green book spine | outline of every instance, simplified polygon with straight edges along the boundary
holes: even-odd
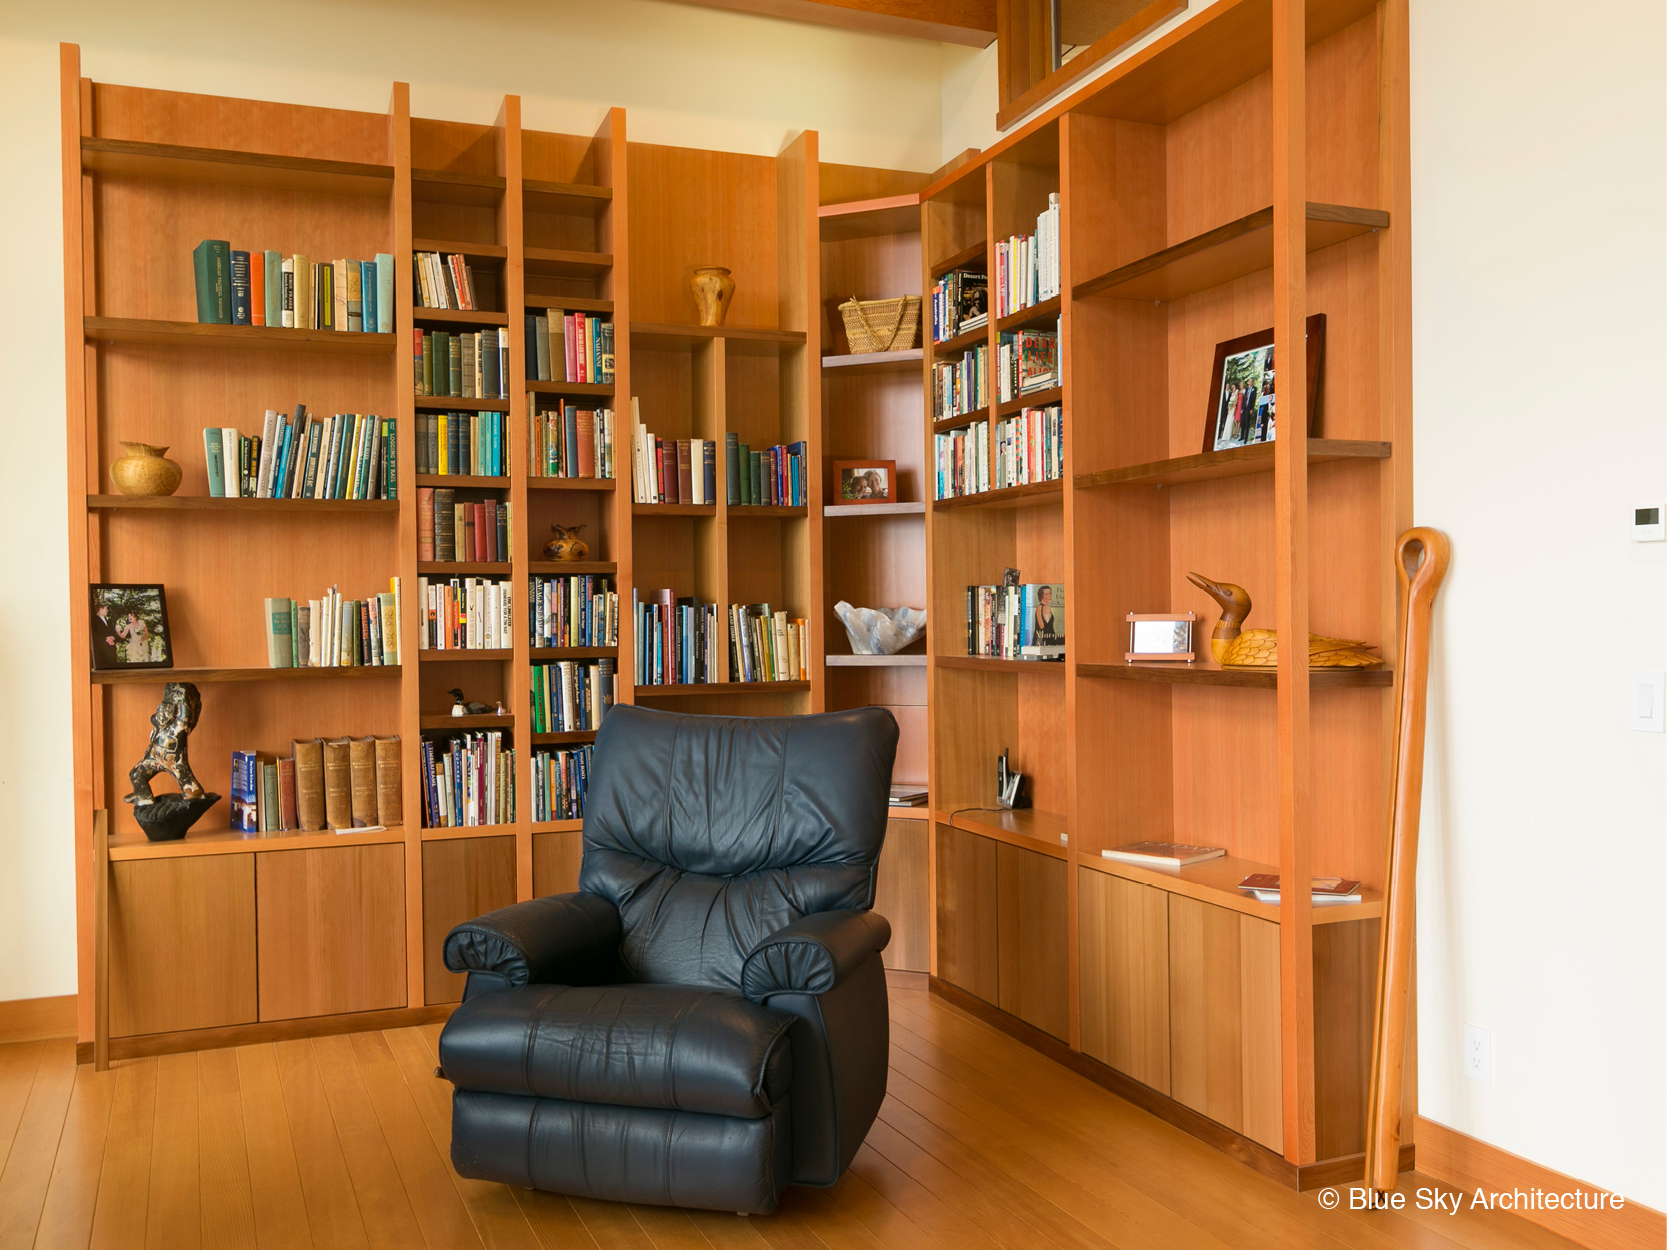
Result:
[[[204,324],[231,324],[230,261],[230,245],[228,241],[205,239],[193,251],[193,262],[198,321]]]
[[[748,502],[755,505],[763,503],[763,452],[751,452],[750,457],[750,484],[751,496]]]
[[[276,832],[280,829],[278,768],[276,763],[261,764],[262,785],[261,789],[259,819],[260,832]]]
[[[449,387],[447,395],[460,398],[463,394],[462,381],[462,342],[460,337],[449,334],[447,343],[449,363]]]
[[[289,599],[267,598],[264,602],[269,663],[272,668],[293,667],[292,620]]]
[[[422,340],[421,394],[430,397],[433,393],[433,334],[424,332]]]
[[[303,665],[299,649],[300,637],[298,605],[297,600],[289,599],[288,615],[290,623],[291,657],[291,667],[302,667]]]
[[[279,327],[283,326],[283,293],[282,254],[274,250],[267,250],[263,252],[264,286],[264,311],[267,327]]]
[[[726,496],[728,505],[738,505],[741,501],[739,473],[739,448],[737,434],[729,431],[726,435],[725,462],[726,476]]]
[[[383,478],[384,485],[383,498],[396,501],[398,497],[396,434],[397,430],[397,422],[395,418],[386,418],[384,424],[384,452],[385,464]]]

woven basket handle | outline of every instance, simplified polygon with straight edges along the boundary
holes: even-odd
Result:
[[[857,316],[865,331],[873,341],[878,342],[878,338],[867,320],[862,303],[858,297],[854,295],[850,299],[856,306]],[[897,322],[893,327],[884,345],[878,349],[882,352],[889,351],[902,324],[902,310],[900,306]]]

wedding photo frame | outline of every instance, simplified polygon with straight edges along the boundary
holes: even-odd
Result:
[[[100,670],[172,668],[173,660],[164,587],[160,585],[101,583],[89,586],[90,629],[93,669]]]
[[[1277,432],[1275,394],[1274,330],[1270,328],[1217,344],[1214,358],[1202,450],[1207,453],[1270,441]],[[1306,318],[1307,437],[1320,437],[1326,317],[1322,312]]]

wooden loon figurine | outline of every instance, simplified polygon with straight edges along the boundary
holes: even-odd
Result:
[[[1268,629],[1241,630],[1240,626],[1250,613],[1252,605],[1249,595],[1242,587],[1229,583],[1218,583],[1189,572],[1188,581],[1211,596],[1222,607],[1222,615],[1211,636],[1211,651],[1218,663],[1225,668],[1277,668],[1277,631]],[[1366,668],[1382,665],[1381,658],[1372,654],[1368,643],[1310,634],[1309,639],[1309,668]]]

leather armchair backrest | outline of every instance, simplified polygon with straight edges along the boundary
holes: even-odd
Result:
[[[899,730],[891,713],[877,707],[815,716],[752,718],[684,715],[621,705],[610,711],[598,733],[585,811],[580,889],[613,901],[622,919],[621,968],[630,980],[707,986],[739,993],[742,963],[758,941],[807,914],[834,909],[868,909],[873,901],[877,861],[886,829],[888,792]]]

